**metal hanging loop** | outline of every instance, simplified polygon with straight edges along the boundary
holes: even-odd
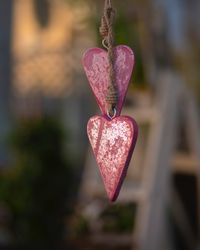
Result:
[[[113,115],[110,114],[110,110],[107,110],[107,115],[111,120],[116,117],[117,113],[117,111],[115,107],[113,110]]]

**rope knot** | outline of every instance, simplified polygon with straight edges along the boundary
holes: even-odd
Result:
[[[104,15],[102,17],[101,21],[101,25],[99,29],[101,35],[103,39],[105,39],[109,36],[109,32],[111,35],[112,31],[112,23],[113,25],[115,11],[114,10],[112,7],[113,6],[107,7],[106,3],[105,6]]]
[[[109,85],[111,86],[108,86],[108,94],[106,96],[106,101],[107,103],[115,106],[116,103],[117,105],[118,96],[116,90],[113,86]]]
[[[109,31],[105,16],[103,16],[101,20],[101,25],[99,29],[101,36],[105,39],[108,35]]]

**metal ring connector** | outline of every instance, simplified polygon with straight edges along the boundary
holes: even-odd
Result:
[[[108,48],[109,50],[108,45],[106,45],[106,41],[107,42],[105,37],[102,41],[102,43],[103,47],[107,49],[108,51]]]
[[[108,110],[107,112],[107,116],[111,119],[115,118],[117,113],[117,111],[115,107],[113,110],[113,115],[111,116],[109,112]]]

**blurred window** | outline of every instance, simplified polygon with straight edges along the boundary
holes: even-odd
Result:
[[[48,26],[50,15],[50,1],[48,0],[34,0],[34,6],[35,10],[36,18],[38,21],[41,27],[42,28],[46,28]]]

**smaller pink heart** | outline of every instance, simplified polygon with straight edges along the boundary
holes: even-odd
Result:
[[[98,48],[92,48],[87,50],[83,57],[83,66],[87,76],[89,82],[98,104],[103,114],[107,114],[107,107],[106,98],[108,90],[109,82],[109,72],[108,53],[104,49]],[[124,45],[120,45],[114,48],[115,60],[114,67],[115,71],[116,85],[118,93],[118,103],[116,108],[117,112],[117,115],[120,115],[121,111],[127,91],[129,83],[131,77],[134,64],[134,55],[132,50],[128,47]]]
[[[88,137],[90,142],[98,165],[101,173],[102,177],[108,196],[111,201],[115,201],[119,194],[124,178],[125,178],[129,163],[136,143],[138,135],[138,127],[135,121],[131,118],[127,116],[120,116],[115,118],[111,120],[105,117],[101,116],[94,116],[89,120],[87,128]]]

